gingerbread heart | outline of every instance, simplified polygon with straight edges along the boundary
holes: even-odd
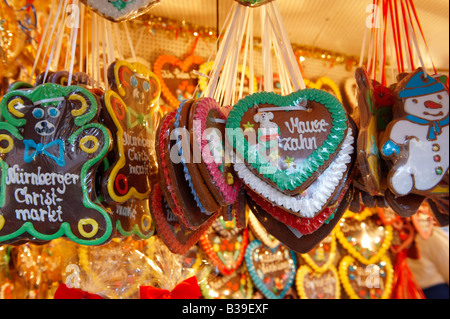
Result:
[[[386,252],[390,246],[393,234],[392,225],[383,226],[374,210],[366,209],[362,212],[358,214],[347,211],[343,218],[340,221],[335,230],[337,238],[342,246],[354,257],[360,262],[367,265],[377,262]]]
[[[410,221],[406,221],[402,224],[402,228],[394,231],[392,242],[390,246],[391,253],[397,254],[404,250],[408,250],[413,247],[415,236],[415,229]]]
[[[237,199],[241,183],[235,176],[230,160],[231,155],[227,153],[225,146],[225,128],[226,118],[219,104],[213,98],[203,98],[196,101],[191,108],[189,119],[189,129],[192,139],[190,142],[193,154],[201,154],[201,160],[196,162],[199,170],[204,180],[217,202],[223,206],[230,205],[234,203]]]
[[[173,140],[172,135],[176,112],[174,111],[165,115],[160,124],[157,131],[157,143],[156,148],[159,171],[159,181],[163,193],[171,210],[176,217],[178,221],[185,229],[196,230],[209,221],[212,217],[218,215],[210,215],[202,213],[198,207],[197,202],[192,193],[192,189],[185,177],[185,171],[183,165],[178,159],[176,162],[172,153],[179,154],[176,147],[176,136]]]
[[[281,96],[268,92],[255,93],[240,100],[229,113],[226,126],[228,139],[237,153],[254,173],[264,181],[288,195],[297,194],[308,187],[328,166],[337,154],[347,134],[348,124],[345,111],[337,99],[326,92],[314,89],[305,89],[293,93],[287,96]]]
[[[200,238],[200,245],[206,253],[211,261],[219,270],[224,275],[230,275],[242,264],[248,243],[248,229],[241,230],[236,227],[236,222],[235,220],[227,222],[221,217],[220,217],[214,221],[211,228]]]
[[[145,13],[152,7],[160,2],[160,0],[93,0],[82,0],[82,2],[95,12],[101,16],[105,18],[114,22],[119,22],[133,19]]]
[[[0,103],[1,114],[0,129],[0,161],[2,180],[0,187],[0,243],[28,240],[40,242],[51,240],[64,236],[81,245],[98,245],[109,241],[114,233],[113,219],[109,211],[99,204],[94,188],[95,172],[112,145],[111,132],[99,122],[100,107],[98,98],[85,88],[74,86],[63,87],[52,83],[47,83],[34,88],[11,91],[4,95]]]
[[[238,270],[227,276],[215,274],[211,269],[207,270],[203,273],[201,278],[205,280],[200,280],[200,287],[203,297],[207,299],[252,299],[253,293],[253,285],[250,277],[244,266],[238,269]]]
[[[258,240],[253,240],[248,246],[245,255],[245,261],[250,275],[254,284],[265,297],[269,299],[282,299],[293,284],[295,278],[297,266],[297,260],[294,252],[290,250],[284,245],[278,245],[275,249],[271,249],[264,245]]]
[[[378,194],[381,190],[381,181],[382,177],[381,170],[380,155],[377,144],[378,140],[377,119],[375,105],[374,89],[367,73],[363,68],[357,68],[355,72],[355,76],[358,87],[358,91],[357,95],[359,112],[360,116],[359,121],[359,130],[357,146],[357,157],[358,167],[361,174],[361,178],[367,192],[373,196]]]
[[[200,66],[204,63],[204,60],[200,57],[193,55],[188,56],[185,60],[181,60],[174,56],[168,55],[161,55],[155,62],[153,68],[154,73],[157,75],[161,83],[162,96],[164,100],[168,105],[170,110],[171,109],[177,108],[180,102],[187,99],[198,98],[199,96],[194,96],[195,90],[198,84],[197,76],[192,74],[192,70],[198,70]]]
[[[383,208],[379,207],[377,207],[378,215],[380,219],[384,225],[391,225],[395,228],[397,229],[402,227],[403,222],[401,217],[394,212],[390,207]]]
[[[323,208],[335,191],[352,162],[353,144],[352,131],[349,127],[344,109],[335,98],[326,92],[313,89],[305,89],[286,96],[280,96],[273,93],[264,92],[251,95],[239,101],[230,112],[226,125],[228,139],[238,155],[234,167],[237,174],[247,186],[277,205],[293,213],[303,217],[312,218]],[[325,180],[330,181],[330,177],[317,179],[318,176],[332,166],[339,166],[329,170],[330,174],[337,173],[340,177],[332,178],[334,182],[319,187]],[[297,196],[310,186],[316,190]],[[307,145],[306,139],[310,141],[313,145]],[[330,120],[333,112],[334,119]]]
[[[314,272],[311,268],[306,265],[303,265],[298,269],[296,277],[296,284],[297,290],[301,299],[340,299],[340,283],[338,273],[335,267],[333,265],[323,272],[319,273]]]
[[[381,256],[378,262],[367,265],[359,262],[351,256],[346,255],[340,262],[339,267],[339,277],[346,294],[352,299],[388,299],[392,292],[393,279],[394,275],[393,267],[389,258],[385,255]]]
[[[323,90],[333,95],[342,103],[342,101],[343,101],[341,92],[338,86],[331,78],[323,76],[314,81],[308,80],[305,81],[305,83],[306,87],[311,88],[315,88],[321,90]]]
[[[182,255],[187,253],[191,247],[197,243],[201,237],[211,225],[215,218],[211,218],[196,230],[191,230],[184,228],[170,208],[164,195],[160,188],[159,184],[155,184],[152,189],[151,198],[152,209],[151,213],[156,227],[157,232],[168,248],[174,253]]]

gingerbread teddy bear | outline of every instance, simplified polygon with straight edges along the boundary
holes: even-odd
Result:
[[[139,237],[149,237],[153,231],[148,198],[151,190],[152,181],[157,174],[157,170],[154,145],[155,141],[155,131],[160,119],[159,104],[160,86],[158,78],[144,66],[138,63],[131,63],[124,61],[116,61],[108,68],[108,77],[111,88],[105,92],[102,98],[104,106],[103,111],[103,117],[115,136],[114,151],[114,157],[110,159],[110,167],[103,175],[102,192],[108,206],[110,206],[118,219],[117,225],[120,232],[127,235],[134,232]]]
[[[105,126],[97,122],[100,110],[98,98],[86,89],[76,86],[63,87],[52,83],[47,83],[33,88],[11,91],[6,94],[0,103],[1,119],[0,126],[0,243],[9,243],[29,240],[41,242],[65,236],[77,243],[85,245],[98,245],[107,242],[113,236],[114,226],[110,212],[98,204],[94,189],[95,170],[111,147],[111,133]]]

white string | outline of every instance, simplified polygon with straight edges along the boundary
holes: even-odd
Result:
[[[132,55],[134,61],[136,61],[136,56],[133,45],[129,32],[126,20],[123,24],[124,26],[126,35],[128,42]]]
[[[78,10],[76,16],[77,20],[75,26],[73,26],[75,30],[73,32],[72,45],[71,50],[70,65],[69,69],[68,86],[70,86],[72,81],[73,72],[75,57],[75,51],[77,43],[78,29],[79,26],[81,22],[80,17],[80,13]],[[78,6],[78,0],[75,0],[74,4]]]
[[[50,24],[51,18],[53,11],[52,9],[54,8],[56,0],[52,0],[51,8],[49,14],[48,18],[43,31],[40,44],[39,44],[35,59],[33,65],[31,73],[28,82],[30,83],[32,82],[32,78],[35,72],[37,64],[44,44],[47,36],[48,34],[48,29]],[[51,38],[52,34],[49,34],[50,38]],[[45,54],[44,57],[45,59]]]

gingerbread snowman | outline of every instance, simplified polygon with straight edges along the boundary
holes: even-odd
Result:
[[[397,101],[394,120],[388,124],[381,146],[381,153],[387,160],[391,160],[393,165],[388,176],[389,187],[397,196],[403,196],[411,193],[426,194],[433,190],[443,179],[448,174],[449,160],[449,96],[443,84],[425,73],[419,68],[399,82],[396,89]]]

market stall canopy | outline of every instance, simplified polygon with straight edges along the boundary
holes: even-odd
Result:
[[[365,23],[372,13],[368,7],[374,2],[370,0],[277,0],[290,41],[294,43],[352,55],[359,56],[361,49]],[[414,2],[434,62],[439,70],[448,72],[449,66],[449,0],[421,0]],[[181,21],[185,21],[207,27],[215,27],[217,23],[217,11],[219,15],[219,27],[222,27],[230,9],[235,0],[164,0],[150,11],[151,14]],[[260,30],[259,26],[255,24],[255,30]]]

